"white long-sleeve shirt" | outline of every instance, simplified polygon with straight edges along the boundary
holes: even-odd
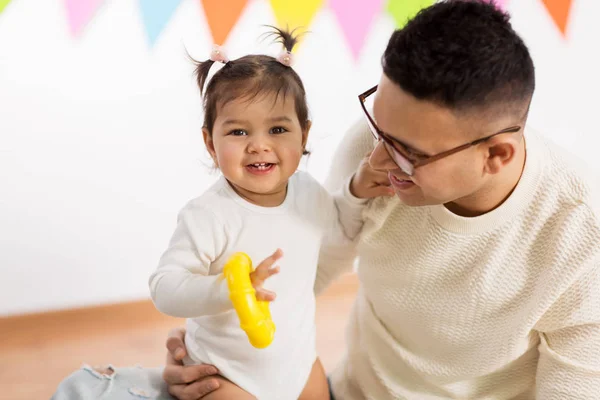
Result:
[[[564,151],[528,130],[526,135],[527,160],[521,180],[511,196],[497,209],[476,218],[464,218],[451,213],[443,206],[407,207],[396,198],[375,199],[364,209],[365,224],[358,240],[360,290],[350,317],[347,333],[347,354],[331,377],[334,396],[340,400],[526,399],[600,399],[600,219],[598,190],[599,178],[576,165]],[[328,186],[336,189],[353,173],[362,157],[373,145],[367,126],[360,123],[348,134],[335,156]],[[351,267],[353,261],[334,252],[323,254],[315,288],[320,291],[337,275]]]
[[[223,177],[204,194],[187,204],[180,213],[176,230],[167,249],[150,279],[150,288],[153,301],[161,312],[174,316],[187,318],[186,346],[192,362],[214,364],[222,375],[261,400],[297,399],[305,385],[316,357],[315,342],[315,299],[313,291],[320,247],[322,243],[332,252],[346,248],[362,226],[360,201],[342,193],[335,201],[324,188],[306,173],[298,172],[290,178],[285,201],[278,207],[262,207],[249,203],[238,195]],[[265,288],[277,292],[277,298],[270,306],[276,331],[273,343],[265,349],[257,349],[251,346],[230,301],[226,282],[222,277],[223,266],[234,252],[246,252],[256,266],[278,248],[282,249],[284,256],[278,263],[281,272],[266,281]]]

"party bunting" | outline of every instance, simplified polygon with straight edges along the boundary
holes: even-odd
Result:
[[[150,45],[153,46],[175,11],[181,2],[181,0],[139,0],[141,15],[143,20]]]
[[[98,9],[105,0],[65,0],[66,11],[71,32],[73,36],[79,36],[87,24],[92,18]]]
[[[249,0],[227,0],[227,7],[224,6],[224,0],[201,0],[209,27],[211,31],[214,43],[221,45],[225,42],[229,34],[235,25],[243,11],[248,1]]]
[[[367,1],[361,0],[329,0],[329,6],[337,18],[355,59],[357,59],[366,37],[375,17],[379,14],[383,6],[383,0],[371,0]]]
[[[422,9],[432,5],[435,0],[389,0],[387,7],[387,11],[394,19],[397,28],[401,28]]]
[[[6,7],[11,0],[0,0],[0,13],[2,13],[2,12]]]
[[[572,4],[572,0],[542,0],[542,1],[550,14],[555,23],[561,32],[563,36],[565,36],[571,8]]]
[[[497,7],[503,10],[506,10],[508,2],[508,0],[493,0]]]
[[[278,26],[282,28],[288,28],[291,30],[299,28],[300,32],[306,32],[308,29],[312,20],[318,11],[322,6],[324,0],[301,0],[296,1],[284,0],[270,0],[270,3],[275,15]]]

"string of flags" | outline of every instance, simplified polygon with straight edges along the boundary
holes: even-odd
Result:
[[[11,0],[0,0],[0,13],[2,13],[2,12]]]
[[[393,20],[397,28],[400,28],[421,9],[432,5],[436,0],[276,0],[267,0],[273,12],[277,25],[283,27],[308,29],[315,16],[322,8],[327,7],[334,15],[342,31],[354,58],[358,58],[367,35],[377,15],[386,12]],[[214,43],[223,44],[226,40],[250,1],[256,0],[225,0],[214,0],[187,0],[191,1],[199,1],[204,12]],[[140,16],[146,31],[149,44],[154,44],[183,0],[138,0]],[[77,38],[83,35],[86,26],[95,16],[106,0],[55,0],[63,2],[66,16],[72,36]],[[566,35],[573,0],[538,0],[543,4],[563,37]],[[12,3],[19,0],[0,0],[0,14]],[[510,0],[493,0],[498,7],[505,9]]]

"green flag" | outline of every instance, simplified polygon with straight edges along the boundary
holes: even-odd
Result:
[[[389,0],[386,9],[389,14],[393,17],[397,28],[401,28],[422,9],[431,6],[436,0]]]

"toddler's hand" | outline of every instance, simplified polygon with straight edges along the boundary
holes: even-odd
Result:
[[[369,162],[370,152],[361,162],[358,169],[352,178],[350,185],[350,192],[358,198],[365,199],[383,196],[394,196],[394,191],[391,187],[387,173],[388,172],[375,170],[370,166]]]
[[[283,256],[281,249],[277,249],[273,254],[262,261],[250,275],[251,282],[256,291],[256,299],[262,301],[271,301],[275,300],[276,295],[274,292],[267,290],[262,287],[265,281],[270,277],[279,272],[279,266],[273,267],[273,264]]]

